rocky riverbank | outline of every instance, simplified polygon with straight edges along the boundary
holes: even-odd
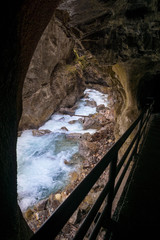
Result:
[[[86,130],[91,128],[96,130],[95,134],[85,133],[84,134],[78,133],[74,133],[66,134],[66,138],[79,143],[79,152],[73,155],[72,159],[69,162],[67,159],[63,161],[67,165],[75,165],[76,169],[70,174],[69,184],[63,189],[54,194],[53,193],[47,198],[42,200],[37,204],[23,213],[26,220],[28,224],[33,231],[37,231],[40,227],[46,220],[55,210],[69,195],[74,189],[85,177],[97,163],[114,144],[114,121],[113,112],[109,108],[101,104],[97,106],[95,101],[87,101],[88,105],[96,106],[97,113],[87,116],[83,116],[77,120],[72,121],[69,123],[74,125],[75,121],[79,121],[83,124],[83,129]],[[106,170],[79,207],[64,228],[60,234],[56,239],[72,239],[79,225],[82,221],[86,215],[97,198],[99,194],[104,186],[108,178],[108,170]],[[66,108],[60,109],[60,113],[74,115],[75,113],[76,106],[70,108]],[[33,130],[33,135],[40,136],[44,134],[49,134],[49,131],[37,130]],[[62,129],[67,132],[68,131],[67,127]]]

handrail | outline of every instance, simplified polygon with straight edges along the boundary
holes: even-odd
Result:
[[[95,239],[103,225],[107,226],[107,222],[110,222],[111,218],[112,204],[116,194],[124,178],[126,172],[135,154],[138,153],[140,144],[143,141],[147,124],[151,115],[153,107],[153,102],[146,111],[142,112],[138,118],[134,122],[122,136],[113,146],[107,153],[98,163],[78,186],[73,191],[69,196],[55,211],[36,233],[32,236],[30,240],[42,240],[40,239],[52,240],[56,237],[65,225],[94,185],[102,174],[110,164],[109,179],[104,188],[100,194],[98,198],[81,225],[74,238],[74,240],[82,240],[93,222],[97,214],[103,203],[107,203],[106,204],[103,211],[99,216],[98,220],[95,224],[94,229],[90,236],[90,240]],[[121,158],[118,162],[118,156],[119,150],[136,128],[140,124],[130,144]],[[117,181],[115,185],[116,178],[120,172],[120,170],[123,170]],[[124,162],[128,162],[124,166]]]

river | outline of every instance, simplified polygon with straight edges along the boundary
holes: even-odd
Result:
[[[96,113],[96,107],[87,105],[87,101],[95,101],[97,105],[104,104],[106,107],[108,103],[107,97],[109,96],[93,89],[86,89],[84,93],[84,97],[78,101],[76,105],[75,116],[66,115],[57,113],[54,113],[48,121],[44,125],[39,128],[39,130],[50,130],[50,133],[40,136],[33,136],[32,130],[25,130],[17,140],[17,152],[18,174],[17,178],[18,182],[18,200],[21,210],[24,211],[35,204],[42,199],[61,189],[68,183],[69,175],[79,164],[71,166],[65,164],[65,160],[70,161],[74,154],[78,152],[78,142],[69,140],[66,136],[67,134],[76,133],[82,133],[88,132],[91,134],[95,133],[96,129],[90,129],[84,130],[81,121],[77,121],[82,117],[76,115],[87,116]]]

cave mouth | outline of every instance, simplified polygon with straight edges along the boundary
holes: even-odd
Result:
[[[2,115],[1,136],[1,159],[2,169],[1,173],[2,179],[1,183],[2,193],[2,205],[6,213],[1,215],[7,224],[14,223],[13,230],[10,230],[11,234],[18,235],[20,232],[18,228],[19,224],[17,213],[17,204],[16,165],[16,155],[15,151],[17,128],[16,117],[21,111],[20,105],[21,99],[21,94],[22,80],[24,80],[24,76],[35,46],[50,17],[55,6],[58,0],[53,1],[39,1],[30,1],[17,5],[9,10],[8,0],[6,9],[4,21],[2,21],[4,35],[2,47],[2,67],[2,84],[1,95],[2,99],[1,110]],[[102,28],[105,32],[105,39],[96,39],[96,47],[101,49],[103,43],[107,50],[102,57],[110,66],[118,61],[122,62],[131,59],[143,57],[147,56],[155,61],[159,60],[159,45],[158,30],[155,25],[160,22],[155,9],[150,14],[150,18],[143,20],[143,16],[147,14],[146,10],[140,9],[139,18],[136,19],[133,11],[132,19],[127,20],[123,18],[124,10],[128,6],[123,1],[99,1],[97,2],[105,2],[113,12],[111,20],[107,19],[101,25],[96,19],[96,23],[93,27],[93,31]],[[144,108],[145,97],[156,96],[159,101],[158,93],[150,94],[142,83],[137,97],[140,109]],[[48,83],[42,82],[43,91],[42,94],[48,102],[48,87],[50,83],[50,78]],[[81,14],[77,14],[83,21],[82,25],[86,26],[83,15],[87,7],[86,2],[88,2],[83,0],[85,8]],[[133,37],[135,41],[132,41],[134,46],[130,48],[128,41]],[[34,93],[37,98],[36,105],[38,101],[38,92],[35,85]],[[119,125],[124,126],[126,122],[121,121],[126,117],[123,113],[124,118],[119,121]],[[60,37],[58,41],[54,41],[53,45],[58,43],[61,38],[65,44],[64,37]],[[70,74],[77,74],[77,71],[71,71],[76,68],[71,68]],[[66,13],[62,20],[67,21],[68,16]],[[153,2],[158,3],[158,11],[160,11],[160,4],[157,0]],[[66,45],[69,46],[74,42],[66,41]],[[92,25],[86,28],[86,32],[90,28],[92,34]],[[151,84],[151,78],[148,82],[148,89]],[[153,5],[149,1],[145,1],[146,4]],[[17,86],[18,84],[18,95],[16,100]],[[57,52],[60,52],[61,49],[57,47]],[[59,60],[65,61],[65,57]],[[78,2],[76,1],[64,1],[67,2]],[[56,27],[54,33],[58,32]],[[6,233],[8,233],[8,229],[6,226]],[[110,45],[112,49],[107,49]],[[37,72],[41,73],[37,67]],[[154,85],[158,85],[156,80]],[[83,32],[78,31],[79,35]],[[44,105],[43,100],[40,104]],[[70,39],[72,37],[67,33]],[[49,53],[54,51],[50,49]],[[144,38],[144,42],[140,41]],[[98,12],[101,10],[97,8]],[[137,25],[139,29],[137,32]],[[17,98],[19,101],[17,105]],[[30,76],[36,77],[31,74]],[[39,65],[37,60],[37,66]],[[17,233],[15,234],[15,228]],[[122,2],[125,4],[120,4]]]
[[[138,104],[139,109],[144,109],[146,105],[146,103],[149,103],[154,100],[154,107],[153,112],[156,113],[160,112],[160,91],[159,93],[160,85],[160,72],[155,73],[157,74],[146,73],[144,77],[140,80],[137,96]]]

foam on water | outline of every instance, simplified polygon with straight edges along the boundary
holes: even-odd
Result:
[[[74,116],[66,115],[55,113],[56,114],[52,115],[51,119],[48,121],[41,127],[38,129],[47,129],[54,132],[65,132],[66,134],[75,133],[84,133],[88,132],[92,134],[95,133],[96,130],[93,129],[83,130],[83,127],[81,123],[77,121],[73,124],[68,123],[71,121],[80,119],[80,117]],[[68,130],[68,131],[61,129],[62,127],[66,127]]]
[[[64,160],[70,161],[72,157],[78,150],[78,144],[75,142],[69,141],[65,136],[70,133],[83,133],[88,132],[92,134],[97,130],[93,129],[83,130],[83,125],[82,127],[81,121],[77,121],[82,117],[76,116],[64,115],[56,113],[52,115],[50,120],[48,121],[41,127],[38,129],[49,129],[52,133],[41,136],[33,136],[31,130],[24,131],[18,139],[17,144],[18,174],[18,194],[19,204],[22,210],[23,211],[36,203],[40,200],[48,196],[51,192],[55,192],[62,188],[67,182],[69,174],[75,168],[69,166],[64,163]],[[103,104],[107,107],[107,95],[103,94],[98,91],[91,89],[86,89],[84,93],[89,96],[81,99],[78,103],[78,107],[75,113],[76,115],[80,115],[87,116],[96,113],[96,107],[91,107],[86,105],[86,100],[92,101],[94,100],[98,105]],[[62,130],[61,127],[66,127],[69,131]],[[70,124],[69,121],[77,120],[74,123]]]
[[[104,94],[96,90],[92,89],[86,89],[84,92],[85,96],[86,95],[88,96],[83,98],[79,101],[78,106],[78,108],[75,113],[77,115],[81,115],[88,116],[90,114],[95,114],[96,112],[96,107],[91,107],[86,105],[86,100],[93,101],[95,101],[97,105],[97,106],[103,104],[104,104],[106,108],[107,107],[108,101],[107,97],[109,96],[106,94]]]
[[[100,92],[96,90],[92,89],[87,89],[83,92],[86,94],[88,94],[89,98],[89,100],[93,101],[92,100],[96,102],[98,106],[99,105],[104,104],[106,108],[108,104],[108,95]],[[86,99],[85,97],[84,99]]]
[[[31,206],[41,199],[49,195],[51,192],[55,192],[63,187],[68,178],[68,173],[74,169],[64,164],[64,160],[69,161],[74,153],[78,152],[78,145],[65,139],[65,135],[58,133],[53,133],[46,135],[38,137],[32,136],[32,131],[25,131],[20,138],[18,138],[17,150],[18,154],[18,193],[19,203],[22,210],[24,210],[29,206]]]

